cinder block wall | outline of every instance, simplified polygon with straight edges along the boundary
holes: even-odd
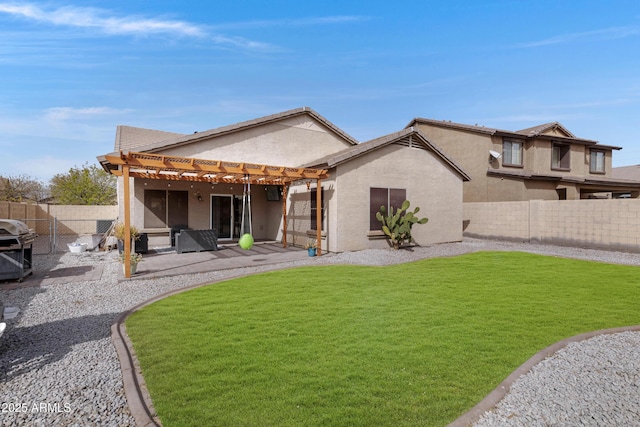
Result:
[[[115,220],[118,216],[118,206],[87,206],[65,205],[43,205],[9,202],[0,202],[0,218],[14,219],[22,221],[41,235],[49,235],[51,222],[55,217],[57,221],[57,234],[65,234],[78,235],[96,233],[97,220]]]
[[[115,220],[118,216],[118,205],[108,206],[86,206],[64,205],[39,205],[40,211],[46,216],[57,219],[57,233],[62,235],[69,234],[75,234],[79,235],[96,233],[96,226],[97,220]]]
[[[528,202],[474,202],[474,203],[463,203],[463,232],[465,236],[520,241],[529,241],[529,230],[530,226],[529,222],[529,207]]]
[[[31,228],[36,229],[36,221],[33,220],[37,218],[37,206],[33,204],[22,203],[2,201],[0,204],[0,218],[20,220],[24,222]]]
[[[548,201],[539,200],[518,202],[464,203],[464,235],[471,237],[490,238],[550,244],[640,252],[640,199],[610,199],[608,200],[582,200]]]

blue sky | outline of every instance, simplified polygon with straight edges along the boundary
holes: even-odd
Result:
[[[308,105],[361,142],[399,130],[417,116],[515,130],[558,120],[577,136],[624,148],[614,153],[614,166],[640,164],[640,4],[637,0],[469,1],[249,1],[88,1],[0,2],[0,176],[25,174],[46,182],[54,175],[85,163],[96,164],[96,156],[113,151],[116,126],[120,124],[184,133],[209,129]]]

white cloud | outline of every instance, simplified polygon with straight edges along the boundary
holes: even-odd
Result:
[[[66,172],[70,167],[87,163],[95,163],[97,155],[107,153],[113,150],[113,142],[117,122],[131,114],[132,110],[119,109],[108,107],[93,107],[81,108],[57,107],[44,110],[18,112],[0,108],[0,131],[5,136],[0,143],[6,154],[1,160],[3,173],[7,175],[27,174],[48,181],[54,174]]]
[[[45,119],[52,121],[65,121],[71,119],[93,118],[99,116],[110,116],[130,113],[131,109],[117,109],[109,107],[94,107],[82,108],[60,107],[56,107],[45,110]]]
[[[163,35],[197,38],[203,40],[209,40],[219,46],[237,48],[256,51],[275,51],[277,47],[268,43],[251,40],[241,37],[210,33],[210,27],[194,24],[186,21],[134,16],[114,16],[112,12],[103,9],[74,7],[70,6],[47,10],[33,3],[12,4],[8,3],[0,3],[0,12],[8,15],[42,23],[65,27],[95,30],[108,35],[121,35],[140,36]]]
[[[0,3],[0,12],[54,25],[97,29],[109,34],[141,35],[156,34],[167,34],[197,37],[205,35],[204,29],[196,25],[182,21],[151,19],[136,17],[118,17],[108,16],[106,11],[92,8],[64,7],[48,11],[34,4],[27,3],[23,4],[14,4]]]
[[[222,24],[215,24],[212,28],[220,30],[258,28],[275,27],[300,27],[352,23],[364,21],[371,19],[369,16],[346,15],[344,16],[307,17],[309,18],[287,19],[259,20],[233,22]]]
[[[527,48],[544,46],[549,45],[561,44],[584,40],[594,41],[597,40],[606,40],[619,39],[633,36],[640,35],[640,27],[636,26],[628,26],[626,27],[614,27],[598,30],[565,34],[537,41],[519,44],[515,47],[523,47]]]
[[[52,9],[46,9],[34,3],[0,3],[0,12],[15,17],[57,26],[95,30],[108,35],[125,35],[138,36],[165,35],[198,38],[204,40],[209,40],[219,46],[266,52],[280,50],[278,46],[265,42],[253,40],[238,36],[233,36],[212,32],[214,31],[281,26],[293,27],[338,24],[346,24],[371,19],[364,16],[333,16],[292,19],[249,21],[208,26],[195,24],[187,21],[135,16],[115,16],[111,11],[104,9],[69,6]]]
[[[212,40],[216,43],[220,45],[224,45],[237,47],[250,50],[271,51],[279,50],[279,48],[274,45],[267,43],[250,40],[240,37],[233,37],[221,35],[213,35]]]

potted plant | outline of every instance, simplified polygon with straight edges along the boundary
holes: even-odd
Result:
[[[118,250],[120,254],[124,251],[124,246],[125,228],[124,223],[117,223],[114,228],[113,233],[117,240],[117,244]],[[138,229],[134,226],[130,226],[130,233],[132,241],[132,245],[131,246],[133,250],[135,244],[134,242],[140,238],[140,233]]]
[[[130,272],[132,275],[136,273],[137,269],[137,264],[142,261],[142,255],[138,253],[132,252],[130,256]],[[123,272],[125,272],[125,263],[124,265],[125,260],[124,253],[120,253],[122,254],[119,254],[119,259],[120,261],[123,265]]]
[[[317,248],[317,241],[314,239],[309,239],[305,245],[305,249],[307,249],[309,257],[314,257],[316,256]]]

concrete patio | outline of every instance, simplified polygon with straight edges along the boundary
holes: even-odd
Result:
[[[192,252],[179,254],[172,248],[165,248],[150,250],[148,254],[143,255],[143,260],[138,264],[136,274],[132,275],[131,280],[136,280],[215,271],[267,265],[304,259],[308,257],[307,251],[298,247],[290,246],[283,248],[282,243],[271,241],[267,242],[256,242],[250,250],[241,249],[236,242],[220,243],[217,251]],[[122,269],[119,274],[121,279],[125,279]]]

